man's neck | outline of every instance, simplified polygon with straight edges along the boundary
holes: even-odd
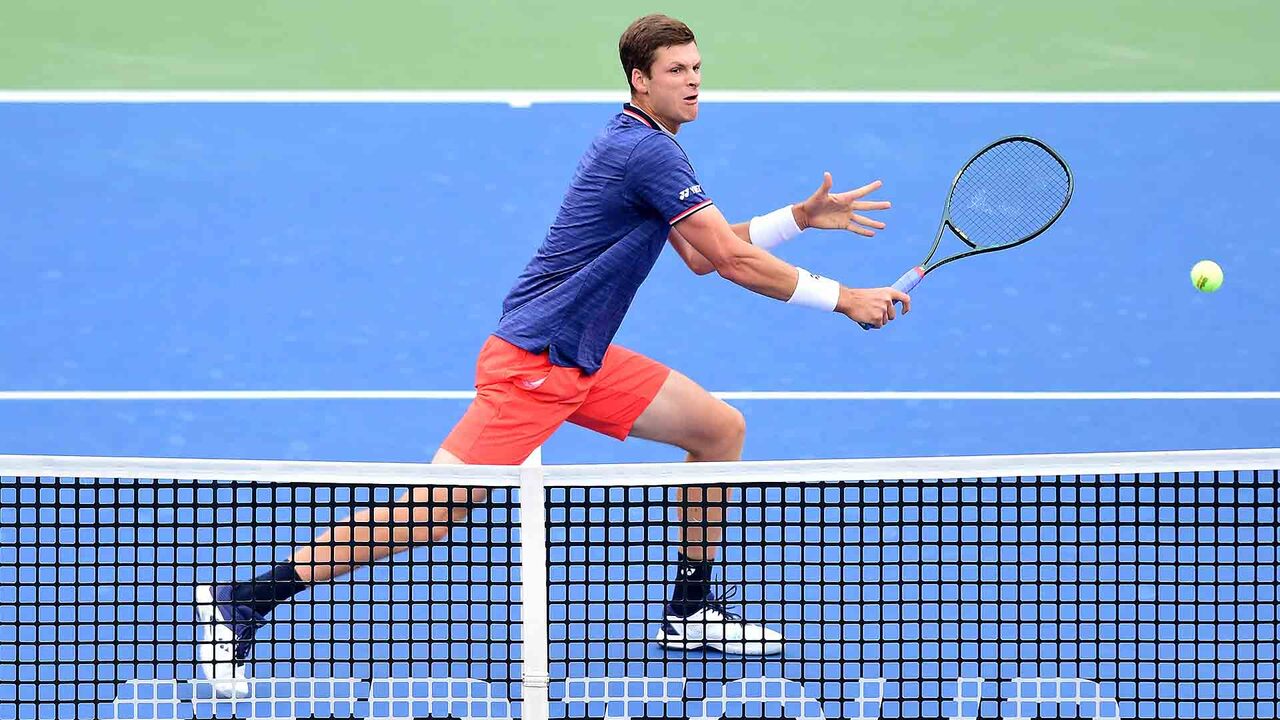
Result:
[[[639,98],[633,95],[630,100],[630,104],[642,111],[660,125],[660,127],[673,136],[677,133],[680,127],[680,123],[671,123],[654,112],[652,108]]]

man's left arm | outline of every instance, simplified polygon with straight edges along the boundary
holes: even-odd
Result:
[[[830,193],[832,178],[830,173],[824,173],[824,178],[819,188],[806,200],[749,221],[730,225],[733,231],[741,240],[770,249],[807,228],[844,229],[866,237],[873,237],[876,230],[885,229],[885,224],[867,217],[860,213],[891,208],[891,202],[864,200],[866,196],[880,188],[883,184],[878,180],[853,190],[839,193]],[[674,226],[670,231],[669,242],[690,268],[699,275],[708,274],[715,268],[682,238]],[[758,236],[753,241],[752,232],[753,224]],[[787,212],[793,225],[787,223]]]

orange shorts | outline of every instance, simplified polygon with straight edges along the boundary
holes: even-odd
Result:
[[[468,464],[513,465],[521,463],[567,421],[621,440],[626,438],[636,420],[654,399],[671,371],[665,365],[620,346],[611,345],[607,350],[600,370],[588,376],[578,369],[551,365],[547,353],[534,354],[492,335],[480,350],[476,373],[476,397],[441,447]]]

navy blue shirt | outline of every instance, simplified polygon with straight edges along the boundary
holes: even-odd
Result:
[[[596,372],[637,291],[655,264],[673,224],[712,204],[703,191],[684,152],[671,134],[640,109],[628,104],[593,141],[580,162],[554,222],[545,239],[504,301],[502,314],[495,335],[532,353],[548,352],[553,365],[579,368],[587,374]]]

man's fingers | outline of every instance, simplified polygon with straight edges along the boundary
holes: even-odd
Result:
[[[823,180],[815,194],[815,195],[822,196],[827,194],[832,186],[833,182],[830,172],[824,172]]]
[[[860,294],[865,293],[861,298],[865,304],[860,303],[856,312],[846,313],[855,320],[859,316],[869,318],[861,321],[865,325],[876,327],[882,327],[897,318],[899,312],[904,315],[910,311],[911,303],[909,295],[891,287],[885,287],[862,291],[854,291]],[[900,304],[902,308],[895,307],[895,304]]]
[[[883,184],[881,180],[876,180],[858,188],[838,194],[837,197],[844,201],[856,200],[880,188]]]
[[[876,230],[882,230],[886,227],[885,223],[871,219],[854,213],[851,217],[852,221],[847,226],[848,230],[865,237],[874,237]]]
[[[911,300],[908,294],[904,293],[893,288],[889,288],[892,299],[901,303],[903,307],[904,314],[910,312]]]
[[[891,202],[887,201],[856,201],[851,203],[851,209],[866,211],[891,209]]]
[[[850,192],[854,199],[860,198],[878,189],[883,185],[882,181],[877,179]]]
[[[884,222],[879,221],[857,214],[853,214],[852,218],[854,222],[867,227],[879,230],[885,229],[886,226]]]

